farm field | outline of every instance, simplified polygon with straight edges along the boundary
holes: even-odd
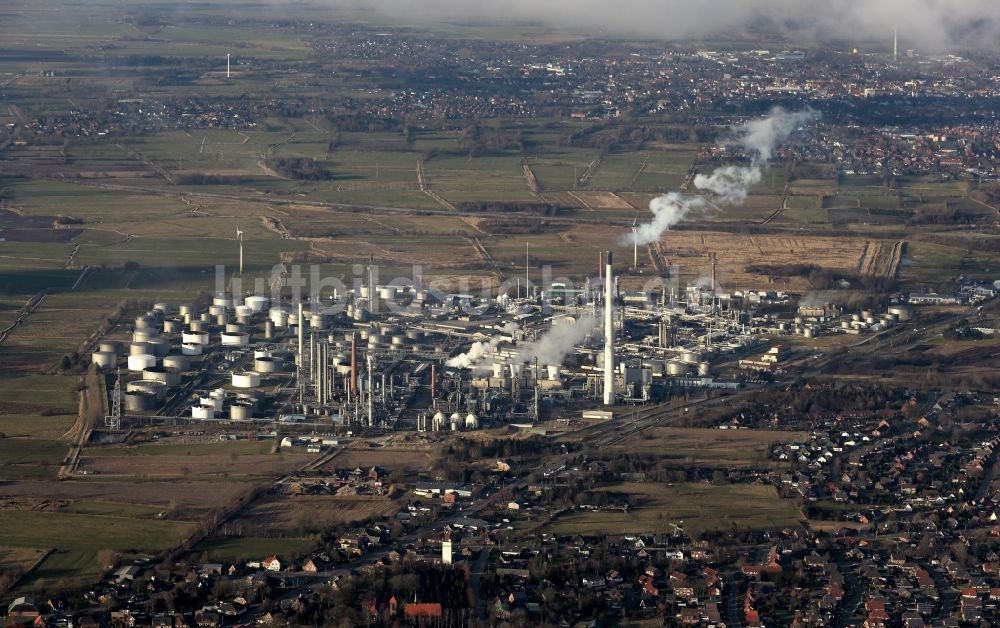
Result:
[[[269,496],[255,501],[227,524],[226,528],[248,536],[291,536],[324,532],[336,526],[355,523],[375,517],[385,518],[390,517],[401,508],[401,501],[382,496],[342,496],[292,495],[286,496]]]
[[[773,487],[752,484],[718,485],[704,483],[664,484],[642,483],[620,483],[601,488],[611,493],[632,495],[637,506],[626,512],[573,512],[559,517],[545,529],[552,534],[595,534],[609,530],[638,533],[666,533],[672,530],[671,524],[683,522],[682,526],[689,535],[696,535],[703,532],[728,530],[735,526],[744,529],[771,528],[795,525],[802,517],[794,502],[778,497]]]
[[[167,445],[149,444],[138,447],[87,448],[82,454],[78,471],[105,476],[140,476],[144,478],[188,477],[263,478],[279,475],[300,466],[307,458],[306,454],[280,452],[275,454],[270,453],[271,444],[264,442],[221,442],[210,444],[188,445]]]
[[[726,430],[698,428],[659,427],[644,432],[618,445],[616,449],[633,453],[653,455],[685,467],[693,465],[726,468],[745,466],[770,467],[777,463],[767,459],[770,445],[781,442],[806,442],[809,438],[807,433],[763,430]]]

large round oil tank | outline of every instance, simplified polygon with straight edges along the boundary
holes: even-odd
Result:
[[[139,355],[152,354],[153,352],[152,346],[147,342],[134,342],[130,344],[129,351],[129,355]]]
[[[841,324],[841,328],[844,329],[848,329],[852,326],[851,325],[849,321],[842,321]]]
[[[245,402],[235,402],[230,407],[230,419],[234,421],[245,421],[253,419],[253,404]]]
[[[221,345],[226,346],[247,347],[250,343],[250,337],[248,333],[244,332],[233,333],[229,332],[223,332],[221,335]]]
[[[259,313],[264,312],[268,307],[271,300],[267,297],[256,295],[245,297],[244,301],[244,305],[250,309],[251,313]]]
[[[141,355],[129,355],[127,364],[130,371],[141,372],[145,369],[156,365],[156,359],[154,355],[148,354]]]
[[[200,399],[200,405],[205,406],[209,406],[213,407],[217,411],[221,411],[223,407],[224,403],[224,397],[202,396]]]
[[[400,334],[396,334],[391,337],[391,345],[395,347],[401,347],[405,346],[408,342],[407,336]]]
[[[873,316],[869,316],[864,319],[866,324],[870,325],[875,324],[876,320]]]
[[[283,307],[278,306],[274,307],[271,307],[268,312],[269,318],[275,322],[279,326],[287,325],[289,321],[289,311]]]
[[[227,323],[225,326],[225,332],[237,334],[245,331],[245,327],[241,324],[237,323]]]
[[[226,316],[227,314],[227,307],[220,305],[211,305],[208,309],[208,313],[213,317]]]
[[[355,306],[350,314],[353,320],[361,322],[367,320],[367,312],[364,308],[359,306]]]
[[[696,364],[701,361],[701,357],[700,353],[693,351],[683,351],[680,356],[680,360],[688,364]]]
[[[105,370],[112,369],[117,366],[118,358],[118,354],[113,352],[103,351],[97,351],[92,354],[92,360],[94,364]]]
[[[666,371],[668,375],[675,376],[682,376],[688,374],[688,366],[686,363],[676,360],[671,360],[666,363]]]
[[[158,302],[154,304],[153,309],[154,310],[161,312],[164,317],[170,315],[172,310],[170,304],[163,302]]]
[[[415,343],[419,343],[423,341],[425,335],[423,331],[416,329],[409,329],[404,333],[409,339]]]
[[[154,395],[157,399],[161,400],[165,398],[167,393],[167,387],[163,382],[152,380],[138,380],[127,383],[126,388],[127,392],[142,392]]]
[[[159,381],[169,387],[177,386],[180,382],[180,373],[174,370],[156,366],[144,368],[142,374],[144,380],[155,381]]]
[[[706,362],[700,362],[697,367],[697,372],[700,377],[707,377],[711,375],[711,367],[710,363]]]
[[[310,328],[320,330],[326,328],[328,324],[328,320],[327,316],[323,314],[316,313],[310,315]]]
[[[188,356],[193,356],[202,355],[203,351],[203,345],[199,343],[182,343],[181,347],[181,351],[183,355]]]
[[[159,337],[159,331],[148,328],[146,329],[138,329],[133,332],[132,337],[132,341],[137,343],[142,342],[148,342],[154,338]]]
[[[662,361],[658,360],[642,360],[641,365],[642,367],[650,370],[653,374],[658,376],[663,374],[664,370],[664,366]]]
[[[158,357],[163,357],[169,354],[170,350],[170,342],[165,338],[159,337],[151,339],[148,343],[154,355]]]
[[[359,340],[363,341],[367,341],[370,336],[374,333],[371,329],[366,327],[363,327],[358,330],[358,336]]]
[[[269,357],[260,357],[255,359],[254,364],[254,371],[261,373],[273,373],[279,371],[281,367],[281,363],[280,359]]]
[[[212,320],[213,317],[207,312],[200,314],[199,319],[200,321],[206,324],[211,324]]]
[[[465,429],[479,429],[479,419],[475,414],[471,413],[466,416],[465,421]]]
[[[139,315],[135,320],[135,330],[144,330],[153,329],[155,326],[155,320],[147,315]]]
[[[163,332],[168,334],[179,333],[183,330],[183,323],[182,319],[176,318],[172,318],[164,320],[163,325]]]
[[[255,313],[253,308],[249,306],[245,305],[240,305],[235,308],[235,313],[237,317],[251,317]]]
[[[171,355],[163,358],[162,363],[165,368],[175,369],[180,372],[188,371],[190,367],[190,357],[183,355]]]
[[[192,344],[205,345],[209,344],[209,334],[205,331],[192,331],[188,332],[183,332],[181,338],[182,343],[187,344]]]
[[[547,376],[549,381],[560,381],[561,377],[561,366],[557,364],[551,364],[546,366],[547,372]]]
[[[178,307],[178,311],[181,316],[188,315],[194,315],[198,312],[193,304],[182,304]]]
[[[103,340],[99,342],[99,350],[103,352],[115,353],[116,354],[121,355],[122,351],[122,345],[119,341],[113,340]]]
[[[231,295],[227,293],[217,293],[213,298],[213,305],[223,306],[224,307],[233,307],[233,299]]]
[[[862,319],[860,314],[852,314],[850,319],[854,322],[860,322]]]
[[[383,345],[385,342],[385,337],[380,334],[374,333],[368,336],[367,340],[369,347],[377,347]]]
[[[888,313],[896,316],[900,322],[910,321],[913,317],[913,311],[910,307],[902,305],[896,305],[888,307]]]
[[[870,310],[862,310],[861,314],[861,318],[864,319],[872,318],[874,313]]]
[[[192,407],[192,418],[197,419],[214,419],[215,417],[216,408],[212,405],[196,405]]]
[[[389,285],[390,286],[382,286],[378,288],[378,297],[386,301],[394,301],[397,293],[397,287]]]
[[[813,327],[809,326],[808,326],[803,329],[803,334],[805,338],[813,338],[814,336],[814,331]]]
[[[146,412],[154,410],[157,405],[157,400],[155,396],[146,392],[138,391],[126,391],[124,394],[124,407],[127,412]]]
[[[196,333],[208,332],[209,326],[206,322],[199,320],[192,320],[189,325],[189,330]]]
[[[260,386],[261,378],[260,374],[256,372],[233,372],[231,381],[232,385],[237,388],[254,388]]]

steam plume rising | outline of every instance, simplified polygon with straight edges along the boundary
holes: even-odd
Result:
[[[456,368],[463,368],[470,369],[476,367],[481,360],[494,353],[502,338],[493,338],[487,341],[473,343],[468,352],[461,354],[450,359],[446,362],[446,366]]]
[[[597,319],[590,315],[585,315],[574,320],[567,317],[554,320],[551,329],[535,341],[519,347],[516,359],[520,362],[538,359],[539,364],[561,365],[568,353],[572,351],[574,347],[582,343],[597,325]]]
[[[729,165],[717,169],[710,175],[699,174],[694,179],[695,188],[712,194],[714,205],[738,205],[743,203],[751,187],[761,181],[764,170],[776,147],[802,124],[816,118],[817,114],[812,110],[789,113],[777,107],[767,117],[749,122],[737,129],[733,140],[729,144],[741,146],[751,158],[750,166]],[[663,233],[682,220],[691,212],[703,211],[712,206],[704,197],[669,193],[653,199],[650,203],[653,220],[638,227],[634,235],[628,234],[621,239],[623,244],[648,244],[659,240]]]

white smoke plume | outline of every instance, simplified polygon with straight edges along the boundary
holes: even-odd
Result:
[[[750,188],[762,179],[763,171],[777,146],[786,139],[801,125],[816,118],[818,114],[812,109],[791,113],[777,107],[766,117],[748,122],[735,130],[734,138],[726,144],[741,146],[752,160],[749,166],[728,165],[718,168],[711,175],[698,174],[693,181],[696,188],[712,195],[712,203],[703,197],[676,193],[669,193],[653,199],[650,203],[650,210],[653,214],[653,220],[639,226],[634,234],[628,234],[622,238],[622,245],[635,243],[643,245],[658,241],[665,232],[682,220],[691,212],[704,211],[710,207],[741,204],[745,201]]]
[[[519,346],[516,358],[518,362],[532,361],[537,358],[539,365],[561,365],[567,356],[575,347],[583,342],[595,328],[598,322],[596,318],[591,315],[585,315],[575,319],[566,317],[553,320],[550,330],[535,341]]]
[[[510,339],[504,336],[497,336],[484,341],[478,341],[473,343],[467,352],[446,360],[446,366],[454,368],[475,369],[484,367],[481,363],[484,359],[493,355],[500,344]],[[507,322],[497,329],[502,332],[512,335],[520,329],[520,325],[513,322]]]
[[[446,361],[446,366],[454,368],[471,369],[476,368],[483,359],[494,354],[496,349],[504,339],[499,337],[495,337],[483,342],[474,342],[467,352],[453,357]]]

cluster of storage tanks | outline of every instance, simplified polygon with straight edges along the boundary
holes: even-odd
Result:
[[[272,338],[276,327],[274,308],[268,310],[270,299],[260,296],[249,296],[241,301],[225,294],[217,295],[204,312],[192,304],[179,305],[175,313],[167,303],[156,303],[152,309],[136,318],[130,344],[108,339],[101,341],[91,360],[106,372],[118,367],[123,357],[128,371],[141,375],[141,379],[129,382],[124,393],[124,409],[129,412],[149,412],[163,403],[168,390],[180,384],[184,373],[190,370],[192,357],[203,355],[215,339],[222,348],[247,349],[252,342],[250,328],[253,316],[265,313],[269,315],[264,326],[266,338]],[[251,389],[260,386],[261,378],[283,369],[286,357],[259,350],[254,356],[253,370],[233,373],[231,382],[234,388]],[[234,418],[250,417],[256,404],[240,398],[233,400],[230,411]],[[199,419],[222,410],[213,404],[200,403],[193,408],[192,415]],[[298,324],[285,314],[281,326]]]
[[[895,305],[889,307],[885,313],[879,314],[871,310],[866,310],[846,316],[838,323],[821,318],[820,323],[829,322],[835,330],[838,326],[842,333],[848,333],[857,334],[864,330],[876,333],[892,327],[898,323],[910,320],[914,312],[906,305]],[[779,323],[779,330],[783,333],[792,333],[810,338],[821,333],[823,326],[808,321],[802,316],[796,316],[792,324],[784,323]]]
[[[452,413],[449,418],[442,412],[438,411],[431,417],[429,426],[425,415],[418,418],[418,431],[449,431],[475,430],[480,427],[479,419],[475,414],[471,413],[464,416],[457,412]]]

